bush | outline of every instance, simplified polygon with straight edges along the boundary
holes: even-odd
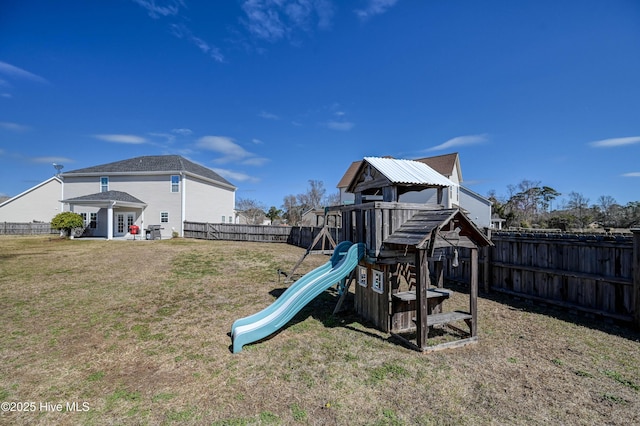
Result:
[[[70,236],[72,231],[77,228],[82,228],[84,225],[84,221],[81,215],[71,212],[63,212],[55,216],[51,221],[51,229],[57,229],[63,231],[65,236]]]

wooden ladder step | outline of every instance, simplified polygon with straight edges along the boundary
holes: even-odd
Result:
[[[453,312],[448,312],[429,315],[427,317],[427,325],[430,326],[446,324],[457,321],[464,320],[468,320],[472,319],[472,315],[466,312],[460,311],[451,311]],[[417,319],[413,318],[414,323]]]

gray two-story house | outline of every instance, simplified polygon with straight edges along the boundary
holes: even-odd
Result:
[[[110,238],[126,236],[132,225],[138,226],[141,236],[152,226],[160,226],[161,237],[183,236],[183,221],[229,223],[234,221],[235,192],[236,187],[212,170],[177,155],[143,156],[101,165],[69,171],[61,174],[64,210],[81,214],[85,220],[85,235]]]

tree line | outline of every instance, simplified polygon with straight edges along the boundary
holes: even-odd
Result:
[[[525,179],[516,185],[507,185],[508,196],[498,196],[494,190],[487,195],[492,204],[493,213],[504,219],[506,227],[520,227],[529,228],[534,227],[566,230],[573,229],[584,229],[590,227],[615,228],[630,228],[640,226],[640,202],[636,201],[621,205],[612,197],[608,195],[602,195],[593,203],[581,193],[573,191],[568,194],[566,198],[558,199],[562,194],[550,187],[542,185],[540,181],[534,181]]]
[[[572,229],[584,229],[590,227],[615,228],[630,228],[640,226],[640,200],[621,205],[610,195],[602,195],[593,203],[581,193],[573,191],[561,198],[562,194],[553,188],[544,185],[539,181],[525,179],[515,185],[507,185],[507,196],[499,196],[493,189],[488,195],[488,199],[492,202],[492,213],[505,220],[505,227],[544,228],[567,230]],[[294,226],[303,225],[313,225],[313,223],[303,223],[303,216],[305,212],[327,206],[339,204],[339,193],[328,195],[323,182],[319,180],[309,180],[306,192],[286,195],[280,208],[272,206],[267,209],[263,203],[247,198],[239,198],[236,203],[236,209],[242,212],[248,224],[263,224],[266,218],[273,224],[283,223]]]

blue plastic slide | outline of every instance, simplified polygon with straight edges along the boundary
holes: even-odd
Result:
[[[324,291],[341,280],[347,277],[358,264],[359,260],[363,257],[365,250],[364,244],[360,243],[343,242],[337,245],[331,258],[327,263],[306,274],[289,287],[272,305],[253,315],[239,319],[232,325],[231,333],[233,353],[239,353],[244,345],[265,338],[277,331],[287,323],[305,306]]]

